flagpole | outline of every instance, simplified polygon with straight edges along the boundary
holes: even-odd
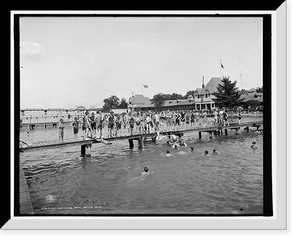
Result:
[[[220,79],[222,79],[221,74],[221,68],[222,70],[221,63],[221,59],[220,61]]]

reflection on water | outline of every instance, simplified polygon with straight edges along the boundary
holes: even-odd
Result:
[[[237,135],[232,132],[226,136],[210,139],[204,136],[200,142],[197,138],[198,134],[194,132],[183,135],[189,147],[182,147],[178,150],[173,150],[162,140],[157,143],[147,142],[143,150],[136,150],[136,144],[134,150],[129,150],[128,141],[115,141],[112,145],[94,144],[92,148],[92,157],[80,157],[80,148],[76,146],[21,153],[20,158],[28,183],[35,214],[213,214],[263,214],[263,134],[245,133]],[[204,151],[208,150],[210,154],[216,148],[220,155],[203,156]],[[151,173],[145,176],[140,175],[146,165]],[[251,149],[251,145],[254,139],[258,139],[256,150]],[[171,157],[165,157],[166,151],[170,149]],[[45,131],[40,129],[40,136],[44,135]],[[190,146],[194,146],[194,152],[190,151]],[[55,198],[55,200],[45,200],[49,198]]]

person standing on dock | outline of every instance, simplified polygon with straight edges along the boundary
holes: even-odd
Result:
[[[242,116],[241,113],[241,111],[239,109],[238,116],[239,124],[240,124]]]
[[[63,142],[64,132],[64,127],[65,127],[62,117],[59,122],[58,129],[59,127],[59,141],[62,142]]]
[[[112,112],[111,110],[110,114],[107,119],[108,123],[108,135],[109,137],[113,137],[114,132],[114,128],[115,118],[113,110]]]
[[[73,128],[74,138],[78,138],[79,125],[79,121],[77,115],[76,117],[75,115],[74,120],[71,124],[71,125]]]
[[[131,114],[130,117],[129,121],[130,131],[130,135],[133,135],[133,131],[135,122],[135,119],[133,114]]]
[[[82,119],[83,120],[82,125],[82,129],[84,132],[84,139],[87,139],[90,133],[90,137],[92,135],[91,122],[90,118],[89,117],[89,112],[87,111],[86,110],[85,114]]]
[[[115,117],[115,134],[116,138],[118,136],[118,132],[121,128],[122,124],[122,120],[121,115],[117,114]]]
[[[96,138],[102,138],[102,131],[104,119],[104,116],[102,112],[101,111],[97,111],[96,114],[97,114],[95,119],[96,123]]]

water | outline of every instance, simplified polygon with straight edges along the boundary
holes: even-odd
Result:
[[[80,157],[80,147],[76,146],[36,151],[30,151],[20,154],[20,161],[23,167],[28,184],[34,210],[36,214],[140,214],[263,214],[263,135],[255,133],[242,133],[236,136],[235,131],[229,132],[227,136],[215,137],[211,140],[203,132],[202,141],[198,141],[198,132],[185,133],[184,138],[189,146],[174,150],[169,147],[164,139],[160,140],[157,144],[150,142],[145,143],[143,150],[137,150],[137,140],[133,150],[129,150],[128,140],[116,141],[111,145],[93,144],[91,157]],[[28,138],[25,132],[21,132],[20,136],[32,142],[38,140],[42,141],[58,139],[58,129],[41,129],[33,131]],[[206,149],[211,153],[213,149],[217,149],[220,155],[202,156]],[[254,138],[258,140],[256,151],[250,148]],[[147,175],[140,175],[146,165],[151,173]],[[66,136],[72,137],[71,127],[66,129]],[[166,150],[170,150],[172,157],[165,157]],[[189,149],[190,145],[196,147],[192,153]],[[52,201],[47,200],[51,194]]]

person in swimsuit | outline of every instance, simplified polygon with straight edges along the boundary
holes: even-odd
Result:
[[[122,120],[120,115],[116,115],[115,120],[115,136],[117,137],[118,136],[118,132],[121,128],[121,126]]]
[[[77,115],[76,117],[75,115],[74,120],[71,124],[71,125],[73,128],[74,138],[77,138],[78,137],[79,125],[79,121]]]
[[[168,157],[172,157],[174,155],[170,154],[170,151],[168,150],[167,149],[165,156]]]
[[[135,119],[136,127],[136,132],[138,133],[142,133],[141,122],[141,118],[140,114],[138,114]]]
[[[146,118],[146,129],[147,133],[150,133],[151,131],[151,125],[152,121],[149,114],[148,114]]]
[[[131,115],[129,119],[130,133],[130,135],[133,135],[133,131],[135,122],[135,119],[133,115]]]
[[[65,126],[62,118],[61,118],[58,126],[59,128],[59,141],[63,142],[64,132],[64,128]]]
[[[96,125],[96,138],[99,138],[97,139],[101,138],[100,131],[100,123],[102,126],[101,122],[101,118],[100,111],[96,111],[96,115],[95,119]],[[102,131],[102,128],[101,129]]]
[[[257,149],[256,142],[257,141],[253,141],[251,147],[253,150]]]
[[[209,154],[208,150],[207,149],[204,153],[204,154],[201,155],[208,156]]]
[[[213,153],[211,154],[215,155],[219,155],[219,154],[216,149],[213,149]]]
[[[108,118],[107,117],[108,123],[108,136],[111,137],[113,136],[114,126],[115,119],[114,114],[114,113],[112,110],[111,112]]]
[[[242,116],[241,113],[241,112],[240,110],[238,114],[239,124],[240,124]]]
[[[144,171],[140,174],[144,175],[149,174],[149,171],[147,167],[144,167]]]

